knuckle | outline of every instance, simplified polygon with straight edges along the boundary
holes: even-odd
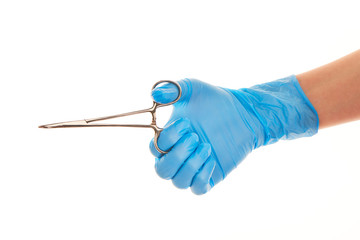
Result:
[[[195,133],[190,133],[186,135],[184,141],[184,146],[186,151],[191,151],[191,152],[195,150],[198,145],[199,138],[197,134]]]
[[[157,169],[156,167],[156,172],[159,177],[166,180],[167,179],[169,179],[168,175],[169,175],[167,172],[162,169],[158,167]]]
[[[198,170],[197,163],[196,165],[195,161],[190,161],[192,160],[186,162],[186,171],[192,174],[195,174]]]
[[[183,135],[187,133],[188,131],[189,133],[190,125],[190,120],[186,118],[182,118],[178,120],[174,127],[176,132],[177,132],[181,135]]]
[[[168,179],[168,171],[167,169],[163,167],[163,163],[162,165],[159,159],[155,164],[155,170],[158,176],[163,179]]]
[[[207,179],[201,176],[196,176],[196,178],[192,186],[191,187],[192,192],[197,195],[200,195],[206,193],[209,189],[209,185]]]
[[[198,176],[197,179],[197,180],[200,186],[201,185],[202,186],[208,184],[208,179],[204,176],[202,174]]]
[[[169,155],[164,155],[155,165],[155,169],[157,173],[159,176],[160,177],[167,180],[172,179],[178,170],[178,159],[176,158],[169,158]]]
[[[178,179],[174,178],[172,181],[173,185],[178,188],[181,189],[185,189],[189,187],[184,181],[179,181]]]
[[[206,160],[209,156],[211,152],[211,145],[207,143],[203,143],[205,144],[202,144],[202,148],[200,152],[199,153],[199,158],[203,159],[201,160]]]
[[[191,188],[191,191],[196,195],[201,195],[206,193],[207,191],[207,189],[203,187],[195,187],[195,186]]]

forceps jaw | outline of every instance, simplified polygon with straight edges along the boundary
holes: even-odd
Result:
[[[74,121],[62,122],[50,124],[44,125],[39,126],[39,128],[47,128],[45,129],[54,128],[62,128],[79,127],[87,124],[86,120],[77,120],[79,121]]]

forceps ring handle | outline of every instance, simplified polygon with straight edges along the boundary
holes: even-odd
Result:
[[[163,128],[158,127],[156,124],[156,110],[159,106],[160,107],[171,105],[177,102],[181,97],[182,91],[181,86],[177,82],[169,80],[160,80],[153,85],[152,90],[156,88],[159,84],[165,83],[169,83],[173,84],[177,87],[178,91],[178,95],[175,100],[172,101],[168,103],[164,103],[164,104],[153,101],[153,105],[151,113],[152,115],[152,125],[155,132],[154,141],[154,145],[157,151],[161,153],[162,154],[166,154],[167,152],[160,149],[158,145],[158,138]]]

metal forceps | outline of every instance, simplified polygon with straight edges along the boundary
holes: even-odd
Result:
[[[154,101],[152,107],[146,109],[129,112],[110,116],[95,118],[73,121],[63,122],[44,125],[39,126],[39,128],[44,128],[48,129],[53,128],[67,128],[88,127],[126,127],[147,128],[151,128],[155,131],[154,142],[154,146],[159,152],[163,154],[168,153],[160,149],[158,145],[158,138],[160,134],[163,129],[157,126],[156,121],[156,112],[157,108],[167,106],[173,104],[179,100],[181,96],[182,91],[180,85],[176,82],[169,80],[162,80],[157,82],[153,85],[152,90],[157,86],[162,83],[169,83],[174,84],[177,88],[179,93],[176,99],[171,102],[164,104],[159,103]],[[152,121],[149,125],[143,124],[92,124],[96,122],[116,118],[124,117],[138,114],[147,113],[147,112],[151,113],[152,117]]]

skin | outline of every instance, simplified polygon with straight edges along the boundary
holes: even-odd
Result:
[[[360,49],[350,54],[335,61],[320,67],[296,76],[304,92],[317,111],[319,118],[319,128],[325,128],[360,119]]]

